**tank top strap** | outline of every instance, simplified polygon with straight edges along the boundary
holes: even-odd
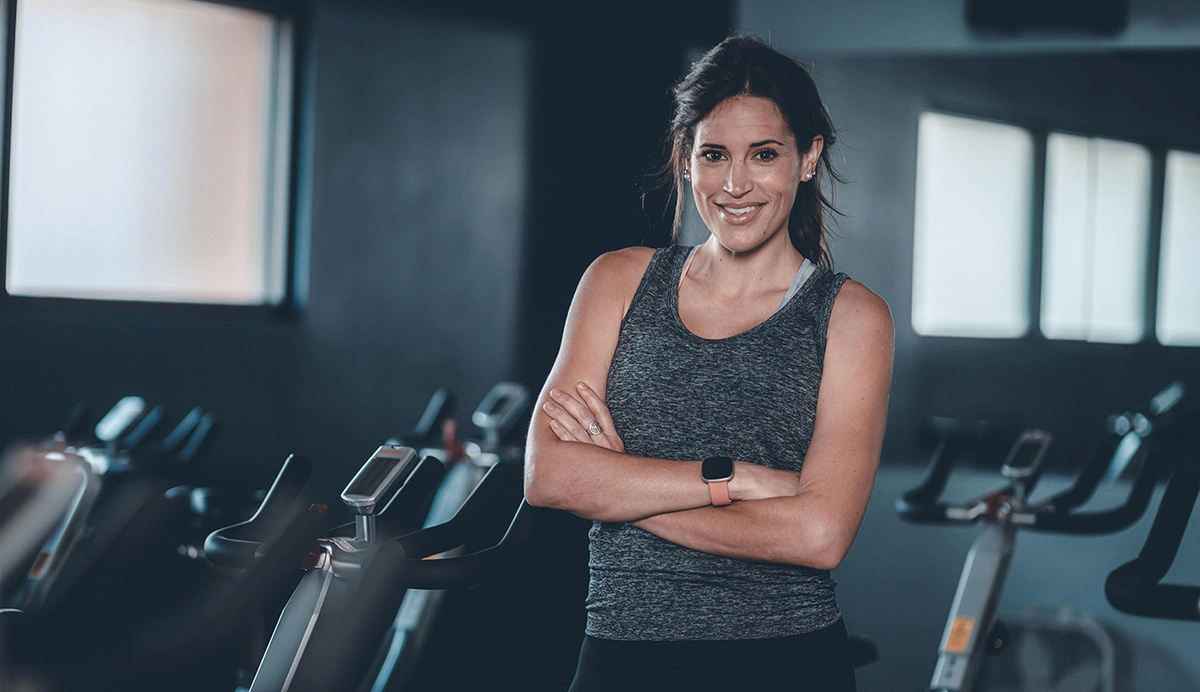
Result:
[[[638,317],[653,319],[661,319],[669,315],[670,304],[669,299],[673,283],[680,274],[683,265],[688,259],[691,248],[672,244],[655,251],[635,292],[625,317],[625,322]]]

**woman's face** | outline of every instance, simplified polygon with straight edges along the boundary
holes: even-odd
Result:
[[[823,142],[818,136],[806,150],[798,150],[796,140],[775,103],[763,97],[739,96],[724,100],[696,125],[694,142],[687,166],[695,201],[701,217],[718,242],[732,253],[744,253],[761,246],[768,240],[781,234],[786,238],[788,221],[799,185],[815,168]]]

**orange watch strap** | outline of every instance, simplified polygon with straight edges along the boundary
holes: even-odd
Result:
[[[713,506],[723,506],[730,505],[732,501],[729,494],[728,480],[709,482],[708,486],[711,502]]]

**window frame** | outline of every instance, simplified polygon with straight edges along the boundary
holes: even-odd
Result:
[[[2,48],[3,52],[2,129],[0,133],[0,311],[29,313],[50,311],[60,313],[225,316],[263,320],[292,319],[303,310],[307,296],[308,212],[311,175],[312,87],[311,12],[305,3],[282,0],[192,0],[212,4],[243,8],[271,15],[280,22],[280,31],[289,33],[288,46],[279,48],[272,87],[279,87],[279,71],[290,70],[291,82],[286,104],[276,96],[276,108],[287,107],[287,115],[277,114],[276,122],[286,120],[289,130],[286,141],[279,142],[284,151],[274,151],[273,157],[287,156],[286,166],[275,163],[275,175],[283,179],[282,199],[270,199],[282,214],[283,292],[278,302],[247,305],[220,303],[126,299],[32,296],[9,293],[7,284],[12,130],[17,7],[20,0],[0,0],[0,11],[3,17]]]
[[[1030,235],[1029,308],[1029,328],[1025,335],[1011,338],[956,336],[926,336],[914,333],[919,339],[993,341],[999,343],[1014,343],[1075,344],[1107,348],[1126,348],[1152,346],[1175,348],[1188,348],[1162,344],[1157,335],[1158,278],[1161,247],[1167,153],[1171,150],[1192,150],[1180,143],[1169,143],[1148,138],[1142,133],[1113,131],[1100,128],[1085,128],[1069,123],[1054,122],[1020,113],[974,107],[935,100],[920,107],[917,114],[928,112],[1005,124],[1025,129],[1033,139],[1033,169],[1031,173]],[[1041,309],[1045,236],[1044,231],[1045,219],[1048,140],[1051,132],[1088,138],[1108,139],[1139,145],[1146,149],[1150,156],[1148,218],[1142,312],[1143,332],[1139,341],[1120,344],[1048,338],[1043,334]]]

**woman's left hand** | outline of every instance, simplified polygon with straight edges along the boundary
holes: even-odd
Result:
[[[604,402],[595,391],[581,381],[577,386],[578,397],[558,389],[551,389],[550,394],[551,400],[542,405],[544,410],[550,417],[550,428],[560,440],[582,442],[604,447],[620,453],[624,453],[624,442],[617,433],[611,416]]]

